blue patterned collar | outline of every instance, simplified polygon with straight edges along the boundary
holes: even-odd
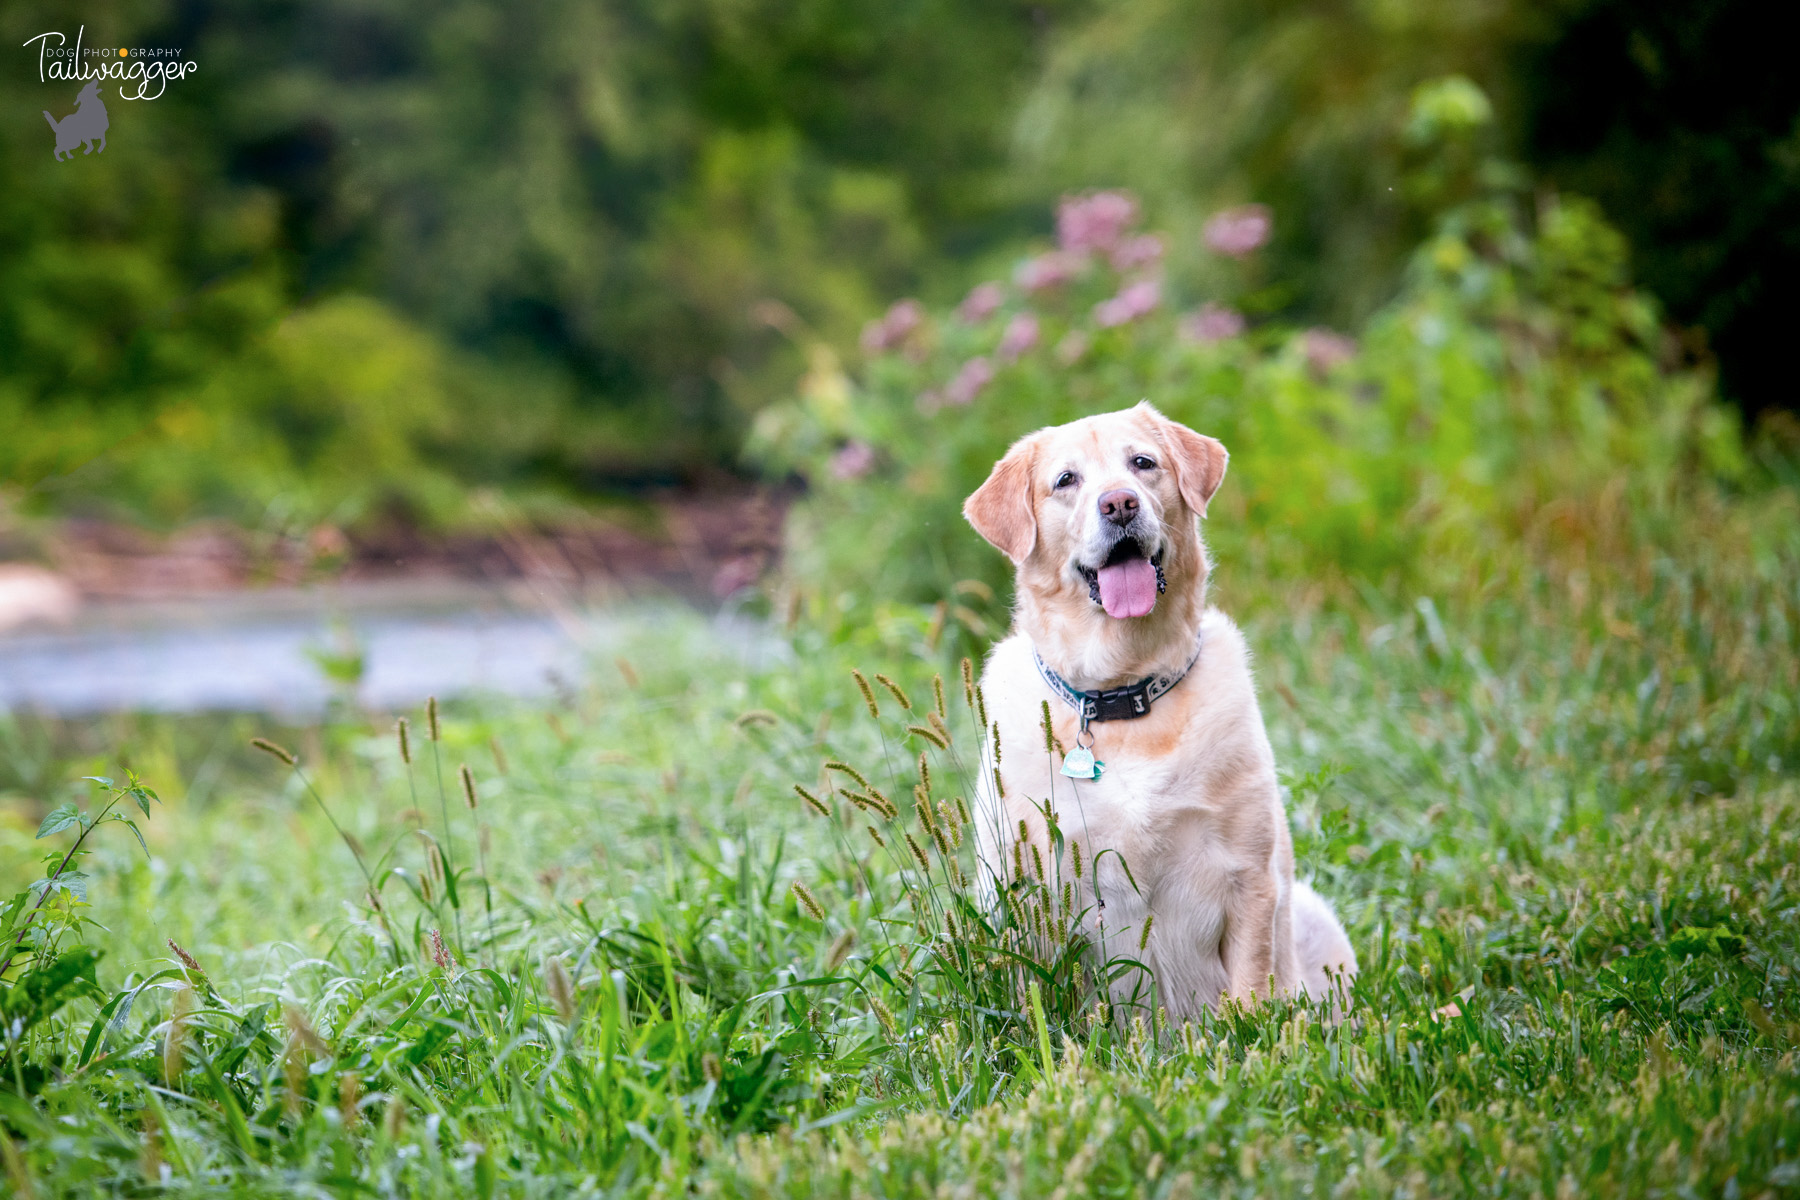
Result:
[[[1048,686],[1080,714],[1082,731],[1086,731],[1090,722],[1135,719],[1148,715],[1153,702],[1179,684],[1197,663],[1201,652],[1201,642],[1197,640],[1194,652],[1186,664],[1177,672],[1149,676],[1133,684],[1113,689],[1086,691],[1076,689],[1048,666],[1033,646],[1033,657],[1040,674]]]

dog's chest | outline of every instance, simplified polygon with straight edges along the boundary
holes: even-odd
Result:
[[[1043,682],[1025,639],[1012,639],[996,648],[985,672],[986,697],[999,737],[999,756],[1006,795],[998,808],[1009,841],[1023,819],[1032,838],[1042,835],[1042,805],[1052,810],[1066,840],[1079,840],[1087,858],[1111,851],[1127,865],[1140,890],[1160,892],[1169,877],[1184,891],[1213,891],[1212,880],[1224,880],[1253,865],[1236,859],[1263,838],[1245,838],[1246,820],[1262,825],[1262,814],[1246,813],[1240,784],[1248,774],[1265,775],[1273,793],[1273,763],[1236,629],[1221,619],[1208,627],[1208,650],[1184,680],[1154,702],[1147,715],[1137,720],[1093,721],[1093,755],[1105,765],[1098,779],[1070,779],[1060,773],[1063,751],[1075,747],[1081,729],[1074,709]],[[1046,704],[1052,744],[1046,746]]]

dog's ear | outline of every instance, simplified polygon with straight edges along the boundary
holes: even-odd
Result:
[[[964,515],[977,532],[1017,564],[1022,564],[1029,556],[1037,541],[1036,513],[1032,498],[1032,484],[1037,455],[1037,440],[1032,436],[1018,441],[995,466],[984,484],[968,497],[963,507]]]
[[[1186,426],[1168,419],[1144,401],[1138,407],[1148,413],[1156,423],[1175,461],[1178,488],[1183,499],[1197,515],[1204,516],[1208,503],[1221,484],[1225,474],[1229,456],[1223,444],[1216,439],[1197,433]]]

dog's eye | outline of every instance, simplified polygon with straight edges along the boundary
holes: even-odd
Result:
[[[1074,472],[1070,471],[1065,471],[1057,477],[1054,485],[1055,489],[1059,490],[1073,484],[1077,478]]]
[[[1138,470],[1148,470],[1155,469],[1157,465],[1155,461],[1147,456],[1139,454],[1133,457],[1131,465]]]

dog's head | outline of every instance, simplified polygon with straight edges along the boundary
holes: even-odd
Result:
[[[1067,594],[1122,622],[1152,614],[1166,579],[1204,579],[1205,567],[1196,524],[1224,477],[1228,456],[1222,444],[1165,418],[1146,402],[1125,410],[1095,416],[1032,433],[1015,444],[963,507],[969,523],[1020,567],[1022,590]]]

